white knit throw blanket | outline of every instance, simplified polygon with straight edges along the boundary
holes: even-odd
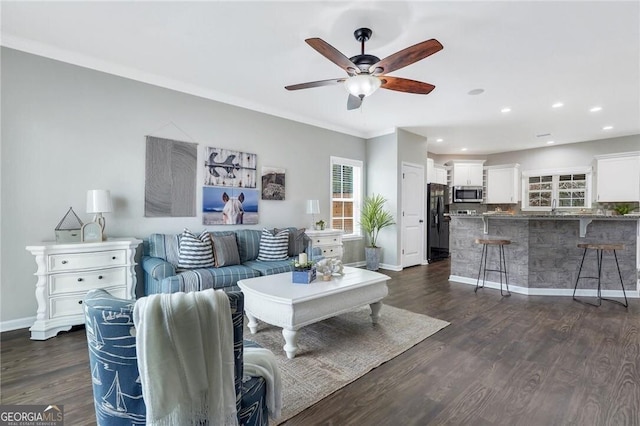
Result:
[[[166,426],[202,424],[205,420],[211,425],[237,425],[236,400],[234,380],[233,328],[228,298],[225,292],[210,290],[185,293],[157,294],[136,300],[134,311],[134,323],[136,328],[137,356],[148,425]]]
[[[244,347],[244,374],[255,377],[260,376],[265,379],[267,388],[266,395],[266,401],[270,417],[276,419],[281,416],[282,400],[282,387],[281,376],[275,355],[269,349]]]

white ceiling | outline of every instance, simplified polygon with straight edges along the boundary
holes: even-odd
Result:
[[[484,154],[545,146],[550,139],[560,144],[640,134],[640,1],[490,2],[267,2],[1,2],[1,45],[80,65],[362,137],[383,135],[399,127],[427,137],[430,151],[437,154],[465,153]],[[347,76],[342,70],[304,43],[305,38],[320,37],[348,56],[358,55],[360,46],[353,37],[353,30],[365,26],[374,31],[365,51],[381,58],[426,39],[435,38],[445,46],[441,52],[390,74],[431,83],[437,88],[427,96],[380,90],[365,100],[362,110],[346,111],[347,92],[340,85],[288,92],[285,85]],[[482,95],[468,95],[469,90],[483,88]],[[550,106],[559,100],[565,104],[559,109]],[[589,112],[592,106],[602,106],[601,112]],[[511,113],[500,113],[503,106],[512,108]]]

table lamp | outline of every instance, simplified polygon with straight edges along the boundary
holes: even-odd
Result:
[[[315,215],[320,213],[319,204],[319,200],[307,200],[306,203],[306,213],[312,215],[312,224],[311,229],[315,229]]]
[[[105,213],[112,212],[113,209],[112,202],[109,190],[96,189],[87,191],[87,205],[86,209],[87,213],[91,213],[95,214],[93,221],[98,223],[101,227],[104,235],[104,232],[106,221],[102,214]]]

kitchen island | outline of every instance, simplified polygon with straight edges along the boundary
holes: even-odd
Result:
[[[498,238],[511,240],[511,244],[505,248],[510,290],[516,293],[532,295],[572,295],[583,252],[576,244],[598,242],[621,243],[625,245],[625,250],[616,251],[627,296],[639,298],[639,262],[640,216],[610,216],[590,214],[486,214],[460,215],[451,214],[450,231],[451,269],[450,280],[475,285],[477,277],[482,246],[474,243],[475,238]],[[604,297],[623,297],[613,255],[609,251],[604,254],[602,286]],[[597,266],[594,252],[589,250],[583,266],[582,276],[597,276]],[[584,296],[596,296],[597,280],[580,280],[578,294]],[[499,276],[487,273],[487,287],[499,288]],[[497,262],[497,251],[490,250],[488,263]]]

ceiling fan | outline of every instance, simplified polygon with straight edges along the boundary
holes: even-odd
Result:
[[[364,98],[380,88],[402,92],[420,94],[428,94],[436,87],[431,84],[403,78],[390,76],[386,74],[402,68],[427,57],[443,49],[442,44],[435,39],[424,41],[395,53],[381,60],[373,55],[365,54],[365,42],[371,38],[372,30],[368,28],[361,28],[354,31],[354,36],[361,45],[361,54],[348,58],[332,46],[320,38],[312,38],[304,40],[314,49],[347,72],[348,77],[310,82],[286,86],[286,90],[297,90],[343,83],[349,93],[347,109],[352,110],[360,107]]]

